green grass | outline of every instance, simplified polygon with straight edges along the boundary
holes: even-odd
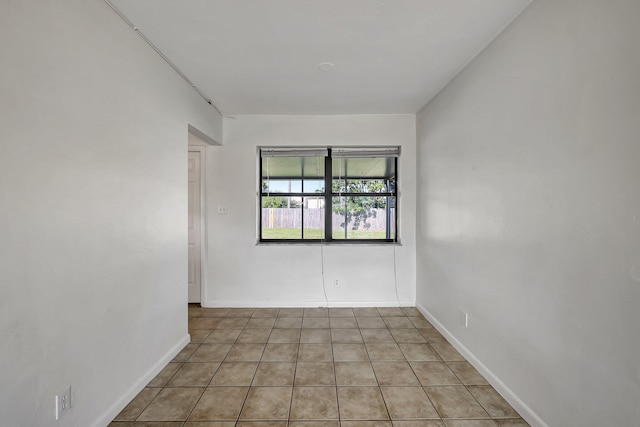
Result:
[[[272,229],[264,228],[262,231],[262,239],[302,239],[301,233],[301,229]],[[386,235],[385,231],[353,230],[347,230],[347,239],[385,239]],[[304,239],[320,239],[324,238],[324,230],[316,229],[304,229]],[[344,230],[333,230],[333,239],[344,239]]]

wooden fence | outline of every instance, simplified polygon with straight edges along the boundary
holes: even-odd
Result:
[[[296,228],[302,228],[303,209],[295,208],[262,208],[262,228],[277,229],[283,228],[287,229]],[[323,208],[317,208],[313,209],[304,209],[304,229],[324,229],[324,223],[325,213]],[[376,214],[368,218],[366,223],[370,226],[365,229],[365,223],[360,222],[358,230],[382,231],[386,230],[386,209],[372,209]],[[338,230],[343,229],[344,215],[333,214],[332,221],[333,230]],[[390,212],[392,225],[395,220],[395,209],[391,208]],[[348,229],[352,230],[354,225],[353,218],[348,225]]]

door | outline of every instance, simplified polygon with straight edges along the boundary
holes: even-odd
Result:
[[[188,156],[188,303],[201,303],[201,254],[202,250],[201,243],[201,202],[202,198],[201,191],[201,152],[197,151],[189,151]]]

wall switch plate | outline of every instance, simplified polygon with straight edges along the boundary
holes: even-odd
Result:
[[[469,317],[468,313],[465,312],[464,315],[464,327],[467,328],[468,328]]]
[[[60,392],[55,396],[55,419],[57,420],[63,415],[71,409],[71,385]]]
[[[217,211],[219,215],[226,215],[227,213],[227,207],[225,206],[220,205],[217,207]]]

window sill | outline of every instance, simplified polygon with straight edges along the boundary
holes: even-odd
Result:
[[[403,246],[401,242],[373,242],[351,241],[352,242],[344,241],[318,242],[306,242],[302,241],[298,242],[285,241],[281,242],[261,242],[257,241],[255,246],[357,246],[355,247],[362,246],[368,247],[375,246]]]

